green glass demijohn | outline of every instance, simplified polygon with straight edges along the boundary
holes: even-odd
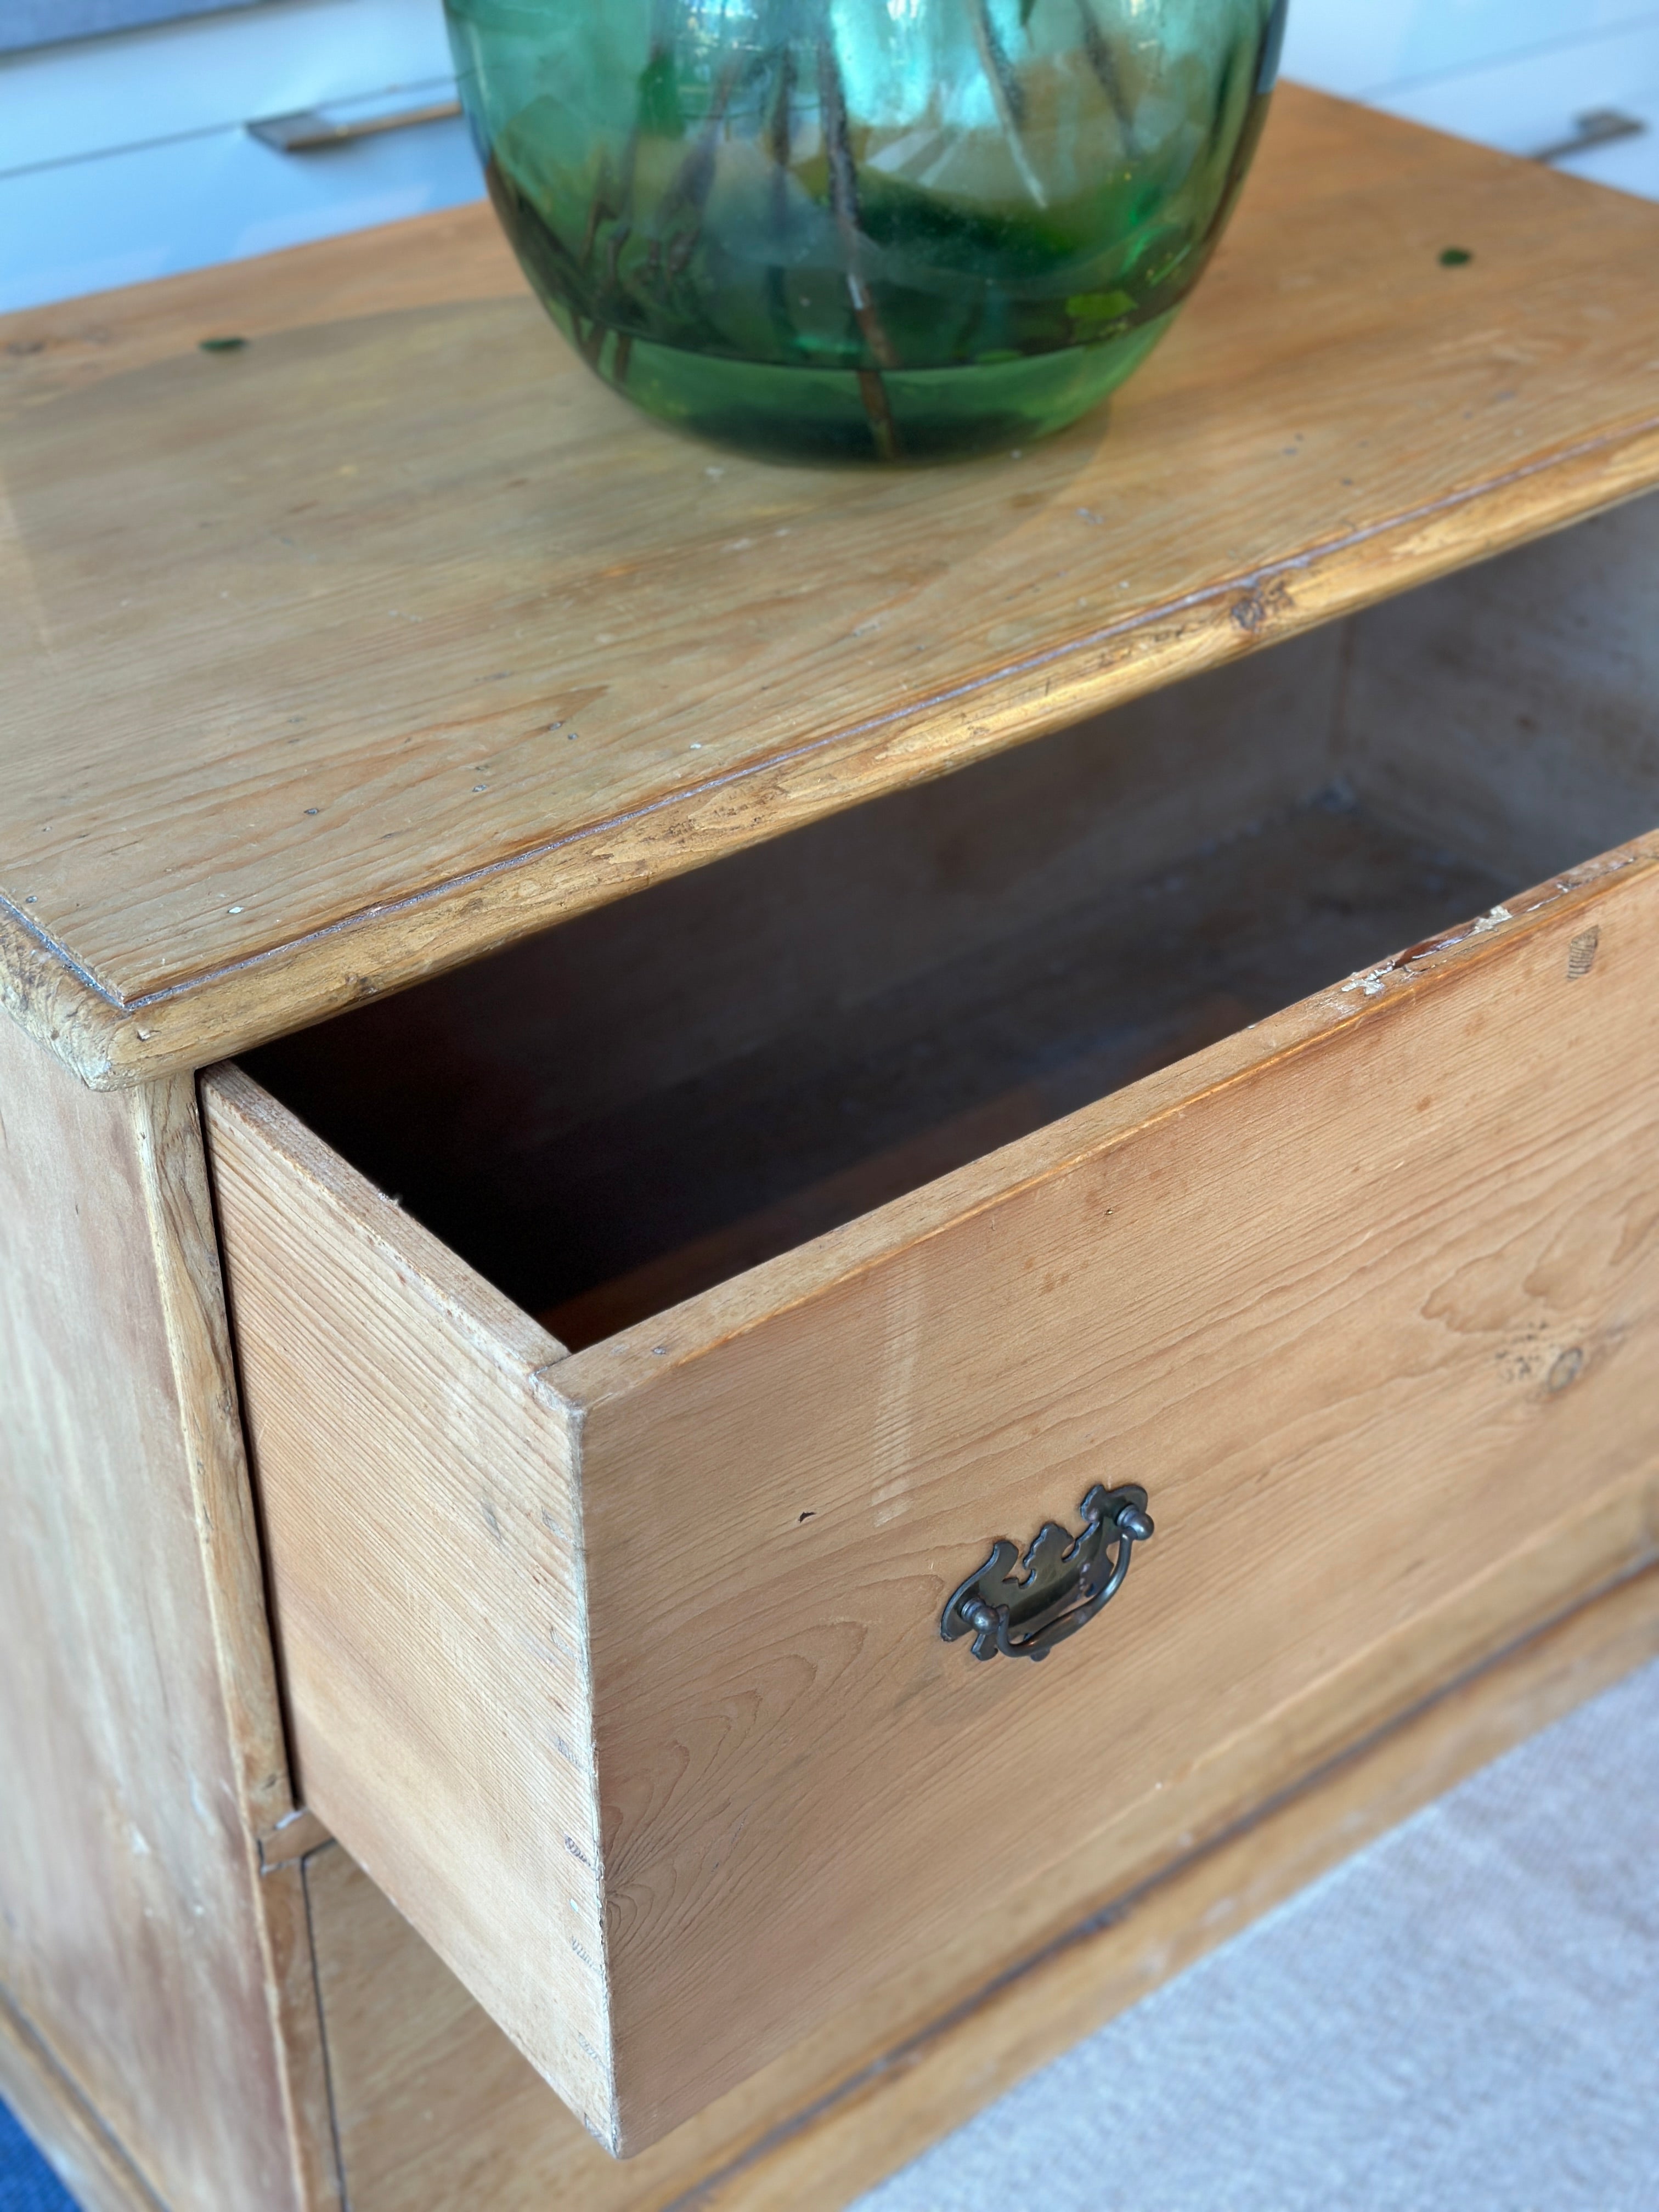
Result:
[[[447,0],[462,94],[499,215],[533,286],[573,345],[603,379],[651,415],[721,441],[786,456],[918,459],[1030,441],[1091,409],[1147,356],[1204,269],[1243,182],[1276,72],[1287,0]]]

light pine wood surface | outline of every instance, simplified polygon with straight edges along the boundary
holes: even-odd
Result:
[[[659,2077],[692,2109],[725,2063],[701,2017],[668,2054],[639,2033],[682,1948],[745,2030],[773,2000],[849,1975],[799,2055],[827,2075],[892,2028],[891,1996],[812,1917],[841,1879],[840,1925],[915,1918],[935,1878],[935,1929],[880,1928],[917,2003],[939,2008],[1170,1856],[1173,1838],[1212,1835],[1504,1639],[1619,1571],[1649,1543],[1650,1445],[1638,1350],[1651,1323],[1651,1237],[1639,1216],[1656,1049],[1635,981],[1655,917],[1651,839],[1564,874],[975,1165],[573,1358],[242,1075],[206,1085],[283,1617],[293,1577],[297,1731],[318,1806],[544,2065],[548,2042],[514,1990],[524,1923],[459,1927],[444,1900],[456,1866],[501,1849],[501,1805],[398,1785],[437,1729],[467,1753],[479,1685],[447,1680],[450,1651],[483,1652],[508,1732],[544,1729],[550,1675],[502,1659],[501,1622],[534,1619],[577,1485],[589,1674],[563,1675],[557,1710],[585,1716],[603,1808],[603,2000],[622,2142],[660,2125],[623,2109]],[[708,876],[608,913],[526,955],[380,1010],[276,1056],[273,1080],[340,1064],[364,1140],[404,1115],[416,1188],[434,1149],[532,1201],[538,1171],[515,1126],[585,1150],[582,1115],[749,1057],[797,1020],[787,989],[867,1008],[887,972],[954,960],[963,927],[976,974],[991,973],[997,930],[1058,929],[1078,896],[1151,867],[1201,905],[1196,842],[1272,862],[1273,810],[1311,788],[1383,802],[1508,872],[1652,819],[1659,773],[1627,731],[1641,689],[1639,606],[1659,507],[1648,501],[1290,648],[801,842],[746,858],[735,890]],[[965,1492],[990,1533],[1075,1507],[1053,1474],[1096,1328],[1124,1328],[1130,1449],[1184,1455],[1218,1496],[1203,1638],[1187,1638],[1197,1733],[1170,1676],[1146,1696],[1188,1739],[1154,1750],[1145,1787],[1014,1863],[909,1812],[933,1783],[905,1744],[939,1688],[856,1656],[818,1715],[823,1656],[799,1620],[838,1590],[858,1640],[908,1601],[905,1522],[936,1490],[954,1543]],[[1559,615],[1511,686],[1442,702],[1443,635],[1503,641],[1510,593]],[[1600,626],[1615,649],[1582,694],[1553,673],[1559,707],[1520,783],[1459,732],[1521,726],[1539,677]],[[1286,1551],[1237,1619],[1244,1650],[1211,1694],[1232,1561],[1277,1548],[1258,1517],[1288,1489]],[[508,1446],[434,1467],[474,1419],[466,1348],[486,1354],[488,1405],[532,1438],[566,1405],[556,1449]],[[1066,1178],[1089,1170],[1138,1177],[1153,1237],[1122,1252],[1118,1204],[1067,1234]],[[764,1524],[780,1482],[818,1481],[850,1534],[812,1580],[811,1538]],[[756,1982],[748,1935],[769,1911],[808,1922],[811,1972]],[[484,1790],[530,1788],[505,1826],[542,1832],[536,1770],[490,1757]],[[1027,1324],[1009,1230],[1053,1279]],[[409,1485],[453,1485],[441,1559]],[[1094,1280],[1106,1268],[1154,1296],[1149,1319]],[[409,1674],[409,1593],[433,1638]],[[1212,931],[1267,915],[1267,880]],[[883,1826],[887,1769],[905,1772],[897,1826]],[[812,900],[850,902],[846,931],[821,928]],[[738,968],[712,925],[735,897]],[[479,1461],[516,1468],[506,1512]],[[889,1407],[890,1368],[909,1347],[908,1398]],[[594,1007],[572,997],[561,958],[593,983]],[[1144,756],[1186,764],[1173,795]],[[799,958],[782,931],[790,896],[801,908]],[[1399,1535],[1407,1488],[1425,1534]],[[1134,939],[1106,962],[1126,989]],[[1285,1573],[1314,1595],[1270,1601]],[[779,1634],[805,1686],[798,1713]],[[386,1316],[400,1348],[379,1375]],[[341,1379],[374,1413],[341,1412]],[[556,1720],[567,1764],[584,1738]]]
[[[637,2142],[684,2118],[861,1990],[875,1961],[916,1958],[946,1933],[965,1896],[985,1899],[1081,1844],[1218,1742],[1274,1709],[1659,1452],[1659,1244],[1650,1194],[1659,1175],[1659,1012],[1647,980],[1659,943],[1658,847],[1379,983],[1328,993],[808,1247],[568,1360],[551,1378],[579,1411],[619,2101]],[[1146,1485],[1160,1525],[1109,1620],[1048,1668],[975,1667],[937,1637],[939,1608],[995,1538],[1066,1518],[1094,1480]],[[1103,1711],[1134,1715],[1096,1787],[1044,1793],[1041,1819],[963,1815],[989,1772],[1064,1773]],[[1595,967],[1576,975],[1574,946],[1599,929]]]
[[[890,1987],[858,2024],[878,2041],[817,2036],[640,2158],[618,2165],[605,2158],[491,2021],[337,1845],[312,1856],[307,1868],[343,2167],[356,2212],[836,2212],[982,2106],[1436,1795],[1659,1653],[1659,1573],[1638,1573],[1414,1709],[1407,1720],[1324,1767],[1273,1809],[1189,1852],[1159,1878],[1127,1892],[960,2004],[939,2010],[936,1991]]]
[[[291,1807],[195,1097],[188,1078],[115,1097],[94,1097],[7,1021],[0,1031],[0,1985],[22,2022],[12,2048],[37,2048],[73,2093],[54,2100],[65,2112],[91,2107],[124,2158],[171,2212],[222,2212],[229,2205],[319,2212],[337,2203],[302,1887],[296,1866],[262,1877],[258,1838]]]
[[[1449,941],[1351,981],[591,1350],[562,1359],[476,1279],[240,1073],[208,1079],[209,1124],[301,1776],[311,1802],[493,2011],[617,2148],[644,2147],[867,1991],[878,1970],[925,1960],[973,1899],[987,1910],[1040,1870],[1054,1873],[1145,1805],[1166,1855],[1179,1828],[1170,1784],[1237,1737],[1260,1759],[1276,1714],[1533,1545],[1576,1518],[1659,1453],[1650,1371],[1659,1311],[1650,1188],[1659,1033],[1646,976],[1659,936],[1659,848],[1638,845],[1548,884]],[[1163,1521],[1109,1620],[1048,1668],[976,1667],[936,1632],[944,1599],[1001,1533],[1027,1538],[1100,1478],[1144,1482]],[[1101,1789],[1054,1792],[1041,1822],[959,1816],[974,1775],[1008,1756],[1058,1771],[1103,1710],[1134,1713]],[[605,2014],[608,2108],[550,2024],[541,1978],[570,1946]],[[604,1950],[588,1944],[589,1889],[524,1883],[596,1776]],[[583,1581],[568,1622],[558,1553],[577,1496]]]
[[[524,293],[483,210],[11,319],[0,330],[0,633],[11,736],[0,815],[0,988],[27,1025],[96,1085],[204,1062],[799,823],[948,769],[1613,503],[1659,479],[1659,210],[1287,88],[1236,226],[1175,335],[1113,408],[1037,450],[950,471],[793,471],[725,457],[645,425],[577,365]],[[247,337],[242,352],[204,355],[199,337]]]
[[[1651,497],[1370,611],[1353,629],[1340,708],[1337,749],[1345,770],[1390,817],[1486,865],[1510,882],[1536,880],[1570,854],[1576,858],[1625,841],[1633,823],[1659,825],[1659,497]]]
[[[532,304],[482,210],[11,319],[0,327],[0,997],[99,1098],[8,1023],[0,1036],[0,2080],[99,2212],[337,2212],[337,2127],[358,2212],[539,2203],[556,2183],[578,2212],[826,2212],[1341,1848],[1652,1646],[1650,1583],[1636,1582],[1291,1807],[1272,1801],[1515,1637],[1654,1552],[1658,872],[1651,715],[1651,504],[1620,506],[1659,480],[1659,212],[1291,89],[1228,248],[1172,340],[1112,410],[1040,449],[937,474],[783,471],[719,455],[643,425],[575,366]],[[600,1286],[574,1353],[235,1068],[205,1085],[304,1810],[290,1789],[191,1070],[797,828],[914,787],[1090,716],[1382,600],[1251,672],[1252,726],[1282,718],[1284,774],[1349,773],[1397,826],[1538,890],[1263,1019],[1214,989],[1097,1102],[991,1150],[1057,1108],[1018,1085],[877,1168],[902,1194],[819,1236],[761,1214],[692,1270]],[[945,1594],[1002,1533],[1024,1538],[1100,1476],[1147,1481],[1161,1528],[1108,1620],[1048,1668],[975,1668],[934,1628]],[[1140,800],[1170,798],[1174,858],[1202,688],[1139,707]],[[611,2165],[324,1832],[327,1822],[608,2144],[641,2159]],[[1055,1774],[1125,1712],[1105,1784],[1009,1808],[1008,1763]],[[598,1032],[563,1040],[573,1097],[624,1061]],[[1609,507],[1574,538],[1444,574]],[[1243,801],[1219,781],[1188,809],[1230,820]]]
[[[253,1261],[230,1278],[243,1395],[277,1599],[275,1613],[300,1793],[334,1833],[348,1833],[387,1893],[414,1917],[441,1930],[454,1967],[515,2029],[544,2073],[603,2137],[615,2130],[605,1904],[591,1718],[581,1498],[568,1407],[541,1379],[562,1349],[231,1067],[204,1085],[220,1215],[231,1251],[287,1252],[276,1274]],[[337,1479],[301,1492],[283,1476],[320,1455]],[[277,1182],[264,1180],[265,1137],[279,1146]],[[508,1826],[502,1812],[535,1802],[534,1821]]]

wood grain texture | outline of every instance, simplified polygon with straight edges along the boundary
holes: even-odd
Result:
[[[1659,210],[1387,118],[1288,88],[1224,251],[1170,341],[1113,409],[1025,456],[919,473],[794,471],[714,455],[639,422],[569,357],[514,278],[482,213],[12,319],[0,330],[0,474],[7,504],[1,641],[11,716],[0,833],[0,987],[22,1020],[96,1085],[199,1063],[449,966],[709,858],[1027,738],[1618,501],[1659,480]],[[252,333],[244,352],[206,356],[191,342],[210,328]],[[1458,270],[1439,264],[1450,229],[1475,258]]]
[[[1396,820],[1440,839],[1515,881],[1528,881],[1626,839],[1632,814],[1645,828],[1659,818],[1659,637],[1652,617],[1659,592],[1659,498],[1650,498],[1371,611],[1352,629],[1335,749],[1355,783]]]
[[[1659,1574],[1651,1570],[1627,1580],[1415,1708],[1405,1720],[1307,1778],[1299,1790],[1102,1909],[951,2006],[901,1984],[856,2024],[884,2041],[821,2033],[641,2157],[619,2166],[604,2157],[490,2021],[337,1846],[312,1857],[307,1872],[343,2158],[356,2212],[539,2212],[550,2201],[578,2212],[833,2212],[927,2148],[945,2132],[1344,1857],[1478,1768],[1659,1653]]]
[[[574,1358],[525,1339],[507,1399],[502,1353],[432,1326],[437,1277],[458,1264],[239,1073],[214,1075],[205,1093],[297,1736],[309,1801],[377,1875],[396,1853],[398,1902],[557,2081],[541,1996],[513,1998],[520,1961],[557,1954],[564,1903],[516,1887],[520,1855],[539,1850],[566,1768],[545,1745],[549,1485],[579,1498],[588,1673],[567,1680],[599,1791],[610,2112],[587,2114],[620,2148],[647,2145],[869,1990],[880,1963],[921,1973],[972,1897],[1004,1909],[1024,1885],[1047,1883],[1051,1905],[1097,1890],[1103,1860],[1167,1857],[1194,1814],[1182,1785],[1202,1769],[1245,1799],[1306,1771],[1308,1711],[1386,1716],[1437,1635],[1499,1564],[1526,1565],[1524,1607],[1499,1608],[1502,1633],[1561,1604],[1586,1571],[1559,1524],[1584,1524],[1593,1577],[1615,1571],[1640,1540],[1611,1504],[1659,1449],[1650,1373],[1659,1319],[1658,1015],[1645,981],[1659,936],[1659,848],[1638,845],[1580,869],[1413,958],[1384,965]],[[1147,1483],[1162,1527],[1109,1622],[1048,1668],[975,1668],[936,1634],[944,1599],[997,1536],[1066,1516],[1099,1476]],[[957,1818],[965,1781],[1000,1744],[1059,1771],[1102,1709],[1144,1716],[1108,1771],[1056,1797],[1041,1825]],[[484,1755],[441,1718],[438,1762],[405,1714],[471,1711],[482,1699],[507,1744]],[[465,1437],[483,1407],[500,1441],[487,1463]],[[1571,946],[1594,927],[1601,949],[1589,974],[1572,973]],[[456,1904],[458,1854],[476,1893]]]
[[[582,1346],[856,1216],[1233,1031],[1388,951],[1496,904],[1516,884],[1449,857],[1440,837],[1405,838],[1340,784],[1330,747],[1340,630],[1319,633],[926,787],[857,809],[601,909],[500,957],[270,1046],[241,1064],[337,1150],[567,1344]]]
[[[232,1838],[255,1885],[249,1902],[292,2188],[301,2205],[325,2212],[339,2204],[303,1884],[297,1865],[281,1866],[265,1856],[264,1837],[304,1816],[295,1802],[267,1612],[263,1561],[246,1461],[228,1321],[196,1085],[186,1078],[140,1085],[128,1098],[150,1231],[158,1302],[174,1375],[181,1437],[191,1476],[202,1568],[202,1610],[194,1626],[210,1638],[240,1817]],[[146,1595],[129,1589],[128,1604]]]
[[[1659,1348],[1659,1007],[1649,983],[1659,939],[1659,848],[1637,848],[1607,872],[1456,944],[1418,975],[1407,966],[1321,997],[790,1255],[563,1363],[555,1379],[579,1413],[619,2111],[625,2140],[648,2143],[866,1987],[872,1963],[921,1957],[962,1909],[1066,1858],[1199,1758],[1451,1595],[1574,1498],[1582,1508],[1659,1451],[1652,1364]],[[1026,1539],[1100,1479],[1146,1484],[1160,1525],[1111,1621],[1049,1668],[974,1667],[938,1638],[939,1609],[1000,1534]],[[1107,1709],[1139,1717],[1107,1768],[1046,1800],[1042,1822],[959,1817],[983,1764],[1072,1772],[1076,1743]],[[1571,945],[1599,928],[1597,963],[1575,978]]]
[[[230,1067],[204,1085],[293,1738],[297,1788],[416,1922],[441,1932],[448,1958],[481,2001],[510,2019],[536,2063],[602,2136],[613,2126],[602,1865],[591,1734],[581,1502],[567,1408],[541,1378],[560,1346]],[[311,1487],[284,1478],[320,1454],[334,1479]]]
[[[337,2203],[303,1896],[297,1869],[261,1881],[256,1832],[291,1805],[193,1088],[185,1078],[117,1098],[95,1098],[8,1021],[0,1024],[0,1474],[7,1533],[0,1573],[0,1980],[36,2038],[172,2212],[220,2212],[229,2203],[314,2212]]]

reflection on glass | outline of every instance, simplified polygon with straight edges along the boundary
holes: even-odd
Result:
[[[1286,0],[447,0],[461,88],[499,214],[533,285],[570,341],[600,376],[649,412],[712,437],[773,453],[909,459],[1031,440],[1093,406],[1144,359],[1201,272],[1243,181],[1276,70]]]

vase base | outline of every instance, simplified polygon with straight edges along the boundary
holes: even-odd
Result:
[[[1141,364],[1173,321],[1173,312],[1117,337],[1044,355],[934,370],[866,372],[760,364],[605,335],[596,355],[591,343],[581,349],[605,381],[650,416],[717,444],[768,459],[800,462],[928,463],[977,453],[1020,448],[1071,423],[1100,403]]]

